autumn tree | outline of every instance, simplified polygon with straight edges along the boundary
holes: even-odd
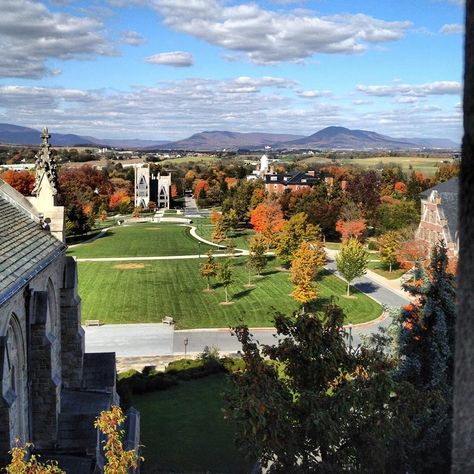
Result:
[[[218,243],[219,243],[226,239],[226,234],[223,228],[223,224],[222,219],[217,220],[214,229],[212,233],[212,240]]]
[[[217,266],[211,250],[207,251],[207,261],[200,265],[200,271],[201,275],[207,282],[207,291],[210,291],[210,282],[211,278],[216,276]]]
[[[267,258],[265,254],[266,250],[266,244],[264,240],[261,236],[258,235],[254,237],[249,239],[249,253],[247,263],[249,274],[249,286],[251,283],[250,279],[251,275],[251,270],[255,271],[259,276],[267,264]]]
[[[236,425],[236,440],[238,447],[252,459],[256,459],[268,473],[284,473],[399,472],[403,455],[394,439],[403,438],[409,443],[411,436],[411,416],[416,405],[416,398],[405,406],[398,403],[402,396],[407,400],[410,394],[409,388],[395,382],[391,376],[393,365],[379,348],[347,351],[343,327],[344,312],[332,302],[326,308],[323,314],[299,313],[290,317],[279,314],[274,318],[278,342],[273,345],[259,345],[253,340],[248,328],[241,326],[233,329],[242,347],[242,355],[246,369],[233,374],[234,388],[227,396],[226,416]],[[385,469],[391,465],[395,470]]]
[[[35,184],[35,178],[33,174],[28,171],[24,170],[20,171],[8,170],[0,174],[0,178],[2,179],[19,192],[25,196],[30,196]]]
[[[341,219],[336,222],[336,231],[340,233],[342,240],[351,239],[355,239],[362,240],[364,234],[366,229],[366,223],[364,219],[358,219],[347,221]]]
[[[239,222],[237,212],[235,209],[230,209],[230,210],[222,215],[222,219],[224,228],[232,233],[233,233],[238,226]]]
[[[415,266],[422,265],[426,259],[427,253],[426,245],[423,241],[416,239],[412,239],[401,243],[399,248],[397,252],[397,260],[401,268],[408,270]]]
[[[17,445],[9,452],[11,456],[11,460],[5,469],[6,474],[67,474],[59,468],[56,463],[50,462],[42,463],[35,454],[30,454],[29,449],[33,445],[29,444],[24,445]]]
[[[225,303],[228,304],[228,288],[233,282],[232,268],[230,262],[224,262],[218,266],[217,271],[217,280],[221,283],[224,288],[225,292]]]
[[[276,243],[277,236],[284,226],[284,222],[283,215],[280,204],[275,200],[269,200],[260,204],[250,213],[250,221],[256,232],[263,235],[267,243],[268,247],[273,247]]]
[[[362,276],[366,273],[368,261],[368,254],[361,243],[356,238],[351,238],[344,241],[339,252],[336,257],[336,261],[337,269],[339,272],[347,282],[347,296],[350,296],[350,284],[354,279]]]
[[[295,253],[294,253],[290,271],[291,275],[290,279],[294,286],[294,288],[291,295],[296,301],[304,305],[317,298],[317,293],[314,281],[317,273],[322,267],[326,260],[326,255],[323,247],[321,243],[304,241],[304,239]]]
[[[383,264],[389,267],[389,272],[392,272],[392,266],[397,263],[397,259],[398,253],[400,246],[400,237],[398,233],[393,231],[389,231],[384,234],[379,238],[380,254],[380,258]]]
[[[277,239],[277,244],[275,252],[278,257],[287,265],[291,262],[293,255],[298,249],[302,241],[315,242],[319,240],[320,228],[308,223],[306,213],[298,213],[293,216],[287,221],[285,223],[282,230]]]
[[[104,474],[129,474],[130,469],[136,469],[141,458],[135,450],[125,450],[122,441],[124,434],[122,427],[125,421],[125,417],[120,407],[114,404],[110,410],[101,412],[94,425],[105,437],[103,448],[106,460],[106,464],[104,467]]]

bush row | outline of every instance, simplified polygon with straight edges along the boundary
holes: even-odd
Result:
[[[147,366],[140,372],[136,370],[131,370],[117,374],[117,391],[120,396],[123,409],[129,409],[133,394],[141,394],[161,390],[165,390],[176,385],[181,382],[202,378],[217,373],[231,373],[244,369],[244,363],[242,359],[238,358],[225,357],[221,358],[215,357],[200,357],[202,358],[192,360],[186,359],[181,359],[170,363],[164,372],[157,372],[153,366]]]

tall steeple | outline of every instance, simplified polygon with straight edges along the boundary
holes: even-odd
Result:
[[[46,127],[42,129],[40,149],[35,157],[35,185],[31,195],[28,199],[35,207],[38,211],[42,222],[47,223],[50,232],[60,240],[64,242],[64,207],[58,205],[58,182],[57,165],[51,153],[49,140],[50,135]]]
[[[51,189],[52,196],[56,197],[58,192],[58,182],[56,162],[55,161],[51,154],[49,139],[51,137],[46,127],[44,127],[41,136],[42,142],[39,150],[35,157],[35,163],[36,179],[34,188],[32,192],[33,196],[38,197],[42,188],[47,181]]]

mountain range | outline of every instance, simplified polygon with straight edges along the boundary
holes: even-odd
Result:
[[[451,140],[443,138],[396,138],[370,131],[362,130],[352,130],[342,127],[332,126],[323,129],[309,136],[286,134],[262,133],[244,133],[225,131],[206,131],[195,134],[186,139],[177,141],[168,141],[133,139],[104,139],[81,135],[52,133],[51,142],[53,146],[75,146],[82,145],[153,150],[220,151],[224,150],[233,151],[241,149],[256,150],[261,150],[268,146],[275,150],[319,149],[362,150],[394,150],[427,148],[434,149],[458,149],[459,145]],[[30,128],[10,124],[0,123],[0,143],[22,145],[39,145],[41,131]]]

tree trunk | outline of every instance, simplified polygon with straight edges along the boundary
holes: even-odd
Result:
[[[389,271],[391,274],[392,270],[392,264],[390,261],[389,266]]]
[[[349,297],[350,295],[350,282],[348,282],[347,285],[347,295],[345,296]]]
[[[251,283],[251,272],[249,268],[248,275],[248,284],[250,287]]]
[[[210,281],[208,277],[207,282],[207,290],[210,291]]]
[[[225,302],[228,303],[228,294],[227,285],[225,288]]]

